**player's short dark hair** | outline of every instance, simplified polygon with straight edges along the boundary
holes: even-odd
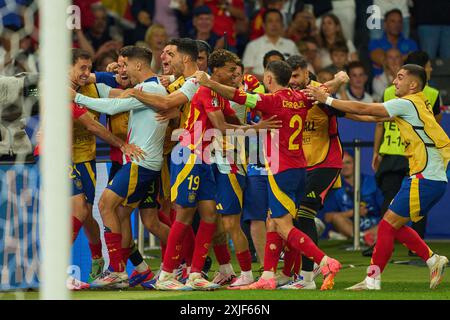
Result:
[[[213,52],[209,57],[208,62],[208,66],[211,71],[213,72],[214,68],[219,68],[224,67],[227,62],[231,62],[237,64],[241,61],[240,60],[238,56],[234,53],[224,49],[218,49]]]
[[[72,48],[72,65],[75,65],[79,59],[92,60],[92,58],[91,54],[87,51],[83,49],[77,48]]]
[[[278,14],[282,22],[283,22],[283,16],[281,12],[279,10],[275,9],[269,9],[265,11],[263,15],[263,22],[265,25],[268,16],[269,14],[274,13]]]
[[[294,56],[290,56],[286,61],[290,66],[293,71],[299,69],[299,68],[303,70],[307,68],[308,66],[308,64],[306,60],[303,56],[297,55],[292,55]]]
[[[419,80],[419,86],[421,91],[422,91],[427,83],[427,77],[425,69],[421,66],[416,64],[406,64],[401,67],[401,69],[405,70],[410,74],[418,78]]]
[[[337,42],[331,46],[330,50],[330,54],[332,54],[334,52],[343,52],[348,54],[349,52],[348,46],[347,46],[345,42],[339,41]]]
[[[198,58],[199,51],[196,40],[195,40],[188,38],[175,38],[170,40],[169,39],[168,45],[173,45],[177,47],[177,51],[181,53],[189,56],[194,63]]]
[[[120,50],[119,55],[125,57],[129,59],[138,59],[144,62],[147,66],[151,67],[152,57],[152,51],[148,48],[136,46],[125,46]]]
[[[423,67],[430,61],[429,55],[424,51],[416,51],[409,53],[405,61],[405,64],[415,64],[420,66]]]
[[[211,47],[206,41],[202,40],[196,40],[197,45],[198,49],[198,52],[206,52],[207,56],[209,56],[210,55],[212,51]]]
[[[274,76],[277,83],[282,86],[287,86],[290,80],[292,73],[292,69],[288,63],[284,61],[272,61],[267,65],[266,70],[267,71],[271,72]]]
[[[264,55],[263,60],[263,67],[266,68],[268,63],[269,63],[269,58],[273,56],[277,56],[281,58],[282,61],[285,61],[285,59],[284,55],[280,52],[276,50],[271,50]]]
[[[362,68],[365,74],[367,75],[367,71],[365,65],[360,61],[351,61],[346,67],[347,74],[348,72],[349,74],[351,70],[354,69],[358,68]]]
[[[399,14],[402,19],[403,17],[401,10],[400,10],[396,8],[394,9],[393,9],[385,13],[384,18],[385,22],[386,21],[388,17],[392,14]]]

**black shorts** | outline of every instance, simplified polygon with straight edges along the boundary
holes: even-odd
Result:
[[[319,168],[308,171],[307,170],[305,191],[301,199],[297,215],[306,217],[313,218],[322,207],[326,197],[338,178],[341,170],[340,168]]]

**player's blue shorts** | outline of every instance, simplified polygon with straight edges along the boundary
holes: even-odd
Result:
[[[221,173],[218,168],[217,165],[213,164],[212,169],[215,178],[217,194],[216,193],[217,213],[225,215],[234,214],[239,214],[242,212],[243,202],[243,195],[245,188],[245,176],[240,174],[233,174],[235,173],[225,174]]]
[[[153,181],[148,185],[147,190],[147,192],[145,197],[139,204],[139,209],[155,208],[159,208],[158,197],[159,185],[159,181]],[[109,174],[108,182],[110,182],[115,176],[123,166],[123,165],[117,162],[113,161],[112,161]]]
[[[268,209],[268,181],[266,175],[256,175],[254,176],[247,176],[246,183],[246,187],[244,193],[244,197],[243,220],[246,221],[256,220],[259,221],[266,221],[267,217]]]
[[[426,179],[421,179],[413,178],[411,179],[404,179],[401,188],[390,204],[389,209],[402,217],[409,218],[414,222],[420,221],[428,212],[443,196],[446,190],[447,183],[443,181],[437,181]]]
[[[73,187],[72,195],[77,195],[84,192],[86,199],[87,203],[92,204],[94,203],[96,183],[96,160],[91,160],[91,161],[73,164],[72,165],[70,171],[70,175],[72,182]]]
[[[152,185],[153,185],[153,189],[157,190],[156,186],[160,176],[160,172],[147,169],[132,162],[123,165],[116,175],[106,187],[124,199],[122,205],[136,208],[140,202],[145,200]]]
[[[192,207],[196,207],[199,201],[210,200],[216,200],[216,185],[211,166],[199,160],[197,155],[193,153],[187,148],[180,148],[179,145],[173,149],[171,157],[170,179],[171,181],[171,201],[185,208]],[[180,161],[183,157],[185,161]]]
[[[305,182],[306,170],[301,168],[292,168],[276,174],[267,176],[268,182],[268,202],[271,218],[278,218],[283,216],[288,213],[295,217],[296,215],[296,211],[305,187]]]

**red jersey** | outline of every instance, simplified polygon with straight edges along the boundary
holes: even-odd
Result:
[[[276,115],[278,120],[282,121],[281,128],[272,132],[267,138],[266,147],[266,154],[269,159],[272,173],[278,173],[293,168],[307,168],[307,163],[303,152],[302,143],[302,137],[308,109],[312,107],[312,103],[303,92],[286,88],[278,91],[272,94],[259,94],[254,109],[261,112],[264,120]],[[247,93],[237,90],[232,100],[240,104],[245,104],[247,99]],[[275,142],[272,147],[272,140]]]
[[[229,101],[210,89],[202,86],[198,90],[193,97],[191,101],[191,105],[189,115],[186,122],[185,132],[180,137],[181,145],[187,147],[192,150],[199,150],[203,153],[205,149],[209,146],[213,137],[211,136],[204,138],[205,132],[209,129],[213,129],[214,127],[208,117],[207,113],[221,110],[225,116],[230,116],[235,115],[235,111],[231,107]]]
[[[75,103],[71,103],[71,109],[72,119],[76,120],[86,113],[87,113],[87,109]],[[36,146],[33,153],[34,156],[39,156],[39,145],[36,145]]]

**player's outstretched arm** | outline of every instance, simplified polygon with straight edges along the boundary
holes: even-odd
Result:
[[[194,77],[198,80],[201,86],[204,86],[209,88],[228,100],[233,100],[233,98],[235,94],[236,88],[229,86],[224,85],[210,79],[206,73],[202,71],[198,71],[192,76]]]
[[[111,115],[144,107],[144,105],[138,100],[134,98],[119,99],[99,98],[91,98],[78,93],[77,93],[73,100],[77,104],[85,106],[89,109],[106,114]]]
[[[270,130],[271,129],[277,129],[281,127],[282,121],[280,120],[276,120],[276,116],[272,116],[271,118],[264,120],[252,125],[241,125],[231,124],[225,121],[225,117],[222,111],[218,110],[213,112],[208,112],[208,117],[215,128],[220,130],[222,133],[226,133],[226,130],[239,130],[245,132],[248,130],[256,130],[256,131],[264,129]]]
[[[134,89],[127,90],[130,97],[134,97],[145,105],[153,108],[159,110],[166,110],[179,107],[184,104],[189,102],[188,98],[185,94],[180,91],[176,91],[168,95],[153,94]]]
[[[365,103],[353,101],[345,101],[331,98],[330,95],[320,88],[311,86],[308,86],[306,91],[309,97],[311,97],[321,103],[324,103],[333,107],[334,108],[347,113],[362,115],[374,116],[381,117],[390,117],[388,112],[382,103]]]
[[[349,82],[349,78],[346,72],[342,71],[341,71],[334,75],[334,79],[330,80],[323,84],[328,88],[329,93],[334,93],[338,92],[341,86]]]
[[[89,131],[103,140],[112,146],[119,148],[126,155],[133,159],[137,159],[138,160],[143,159],[145,154],[144,151],[137,146],[133,144],[129,144],[124,141],[113,134],[102,125],[93,119],[86,113],[81,116],[78,119],[87,129]]]

